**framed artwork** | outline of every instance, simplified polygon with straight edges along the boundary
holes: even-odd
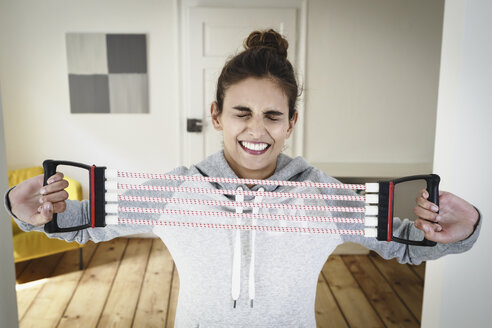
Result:
[[[146,34],[115,34],[93,33],[66,33],[66,39],[70,101],[70,107],[71,113],[149,113],[148,86]]]

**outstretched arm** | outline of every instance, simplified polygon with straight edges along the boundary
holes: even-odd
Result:
[[[412,246],[395,242],[379,241],[374,238],[368,238],[363,236],[353,235],[344,236],[342,240],[358,243],[376,252],[386,259],[396,258],[401,263],[419,264],[423,261],[436,259],[445,255],[465,252],[473,246],[479,236],[481,224],[478,211],[466,201],[450,193],[444,191],[440,193],[440,202],[439,213],[432,209],[433,203],[427,201],[428,193],[422,189],[419,195],[415,209],[416,214],[421,218],[415,223],[407,219],[400,220],[398,217],[393,220],[393,234],[397,237],[408,240],[422,240],[424,236],[428,239],[438,242],[435,247]],[[340,229],[364,229],[364,225],[344,224],[337,224]],[[338,182],[320,171],[317,182]],[[354,204],[339,202],[335,204],[327,201],[327,205],[344,206],[354,206]],[[426,219],[436,221],[438,214],[438,224],[426,221]],[[336,192],[351,194],[351,192],[341,190]],[[425,229],[431,229],[430,233]]]
[[[90,210],[88,201],[76,201],[68,200],[68,195],[64,188],[68,187],[68,182],[63,179],[63,173],[57,173],[48,179],[48,185],[43,186],[43,176],[41,175],[24,181],[13,188],[6,194],[6,208],[14,217],[19,227],[25,231],[44,231],[43,225],[52,220],[54,213],[58,213],[58,222],[67,227],[72,226],[80,226],[89,221],[89,216]],[[47,234],[50,238],[54,238],[81,243],[85,243],[89,240],[96,242],[108,240],[121,236],[138,233],[146,233],[151,231],[151,226],[113,225],[102,228],[92,228],[60,233],[51,233]]]

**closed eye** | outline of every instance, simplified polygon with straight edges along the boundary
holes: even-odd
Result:
[[[267,118],[272,121],[277,121],[282,118],[284,114],[282,112],[274,110],[269,110],[264,113]]]
[[[233,109],[235,109],[237,114],[236,113],[236,117],[242,118],[250,116],[252,112],[250,108],[243,106],[234,106]]]
[[[252,116],[252,110],[248,107],[239,105],[232,108],[236,110],[236,112],[235,116],[239,118],[244,118]],[[279,121],[284,115],[284,113],[280,111],[276,110],[268,110],[263,113],[267,119],[271,120],[272,121]]]

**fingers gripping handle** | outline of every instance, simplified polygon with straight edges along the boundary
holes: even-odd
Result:
[[[97,167],[75,162],[67,161],[46,160],[43,162],[44,176],[43,185],[47,185],[47,180],[55,174],[59,165],[76,167],[88,170],[90,173],[90,199],[91,221],[83,225],[68,227],[61,227],[58,225],[57,214],[53,214],[52,220],[44,225],[45,232],[52,233],[76,231],[91,227],[105,227],[104,216],[104,193],[105,167]]]
[[[429,198],[427,199],[436,205],[439,206],[439,188],[440,178],[438,175],[432,174],[425,179],[427,184],[427,191],[429,194]],[[428,240],[425,238],[422,240],[423,246],[435,246],[437,243],[433,241]]]

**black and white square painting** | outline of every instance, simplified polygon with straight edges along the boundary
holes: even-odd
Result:
[[[115,34],[93,33],[67,33],[66,38],[69,80],[69,86],[71,113],[149,113],[146,34]]]

